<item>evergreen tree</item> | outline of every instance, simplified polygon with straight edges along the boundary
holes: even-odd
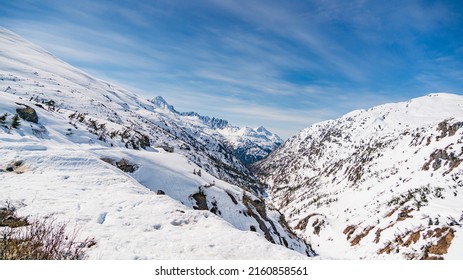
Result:
[[[0,116],[0,126],[4,126],[6,125],[6,121],[7,113],[3,114],[5,115]]]
[[[17,129],[21,125],[20,123],[20,119],[18,115],[19,114],[15,114],[15,115],[12,119],[11,128]]]

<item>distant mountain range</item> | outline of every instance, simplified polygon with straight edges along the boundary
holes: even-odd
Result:
[[[232,151],[233,155],[237,157],[246,167],[253,163],[264,158],[284,142],[278,135],[270,132],[262,126],[256,129],[245,127],[238,127],[231,124],[226,120],[213,117],[203,116],[193,112],[179,112],[171,105],[166,102],[163,97],[159,96],[150,101],[160,109],[164,109],[174,114],[178,126],[192,130],[194,135],[198,135],[197,131],[201,131],[205,134],[217,138],[227,145]]]

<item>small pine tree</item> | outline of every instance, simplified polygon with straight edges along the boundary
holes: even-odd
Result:
[[[98,131],[98,127],[99,125],[97,121],[95,120],[89,119],[89,121],[88,125],[91,131],[92,132],[94,132]]]
[[[5,115],[0,116],[0,126],[4,126],[6,125],[6,121],[7,113],[3,114]]]
[[[12,119],[11,126],[11,128],[15,129],[19,128],[20,124],[21,126],[19,115],[17,114],[16,113]]]
[[[201,177],[201,170],[198,170],[197,175]]]

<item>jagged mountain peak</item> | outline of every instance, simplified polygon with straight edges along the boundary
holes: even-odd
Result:
[[[249,166],[265,157],[280,146],[284,141],[277,135],[268,131],[262,127],[255,129],[248,127],[240,127],[228,126],[220,130],[221,134],[225,135],[229,142],[234,148],[236,152],[242,160],[245,165]]]
[[[260,126],[259,127],[255,129],[258,133],[262,133],[268,136],[272,136],[274,134],[270,132],[265,128],[266,127]]]
[[[269,131],[265,128],[261,126],[257,128],[253,128],[244,126],[244,127],[229,126],[223,128],[225,129],[224,133],[229,133],[234,135],[238,135],[242,137],[246,136],[249,137],[264,139],[275,142],[281,144],[283,141],[278,135]]]
[[[229,123],[228,121],[218,118],[206,116],[201,115],[195,112],[180,112],[175,109],[174,106],[170,105],[162,96],[158,96],[150,100],[150,102],[160,109],[166,109],[171,112],[179,116],[190,117],[195,117],[199,120],[205,125],[210,127],[212,129],[220,129],[225,127],[230,124]]]
[[[170,105],[162,96],[156,96],[156,97],[150,100],[150,102],[160,109],[165,109],[173,113],[178,114],[179,114],[179,112],[175,110],[174,106]]]
[[[169,104],[168,104],[166,100],[161,96],[157,96],[149,101],[153,102],[152,103],[162,108],[169,106],[171,105]]]

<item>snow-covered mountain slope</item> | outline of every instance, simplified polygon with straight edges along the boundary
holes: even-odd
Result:
[[[150,101],[158,107],[165,110],[175,115],[176,124],[198,140],[204,139],[208,140],[211,136],[223,142],[244,165],[247,166],[255,162],[264,158],[283,143],[282,139],[277,135],[270,132],[262,126],[256,129],[248,127],[238,127],[231,124],[226,120],[215,118],[211,118],[207,116],[202,116],[194,112],[178,112],[173,106],[168,104],[160,95]]]
[[[0,29],[1,52],[0,57],[0,89],[35,103],[46,103],[48,107],[75,112],[72,120],[86,125],[99,136],[104,145],[121,146],[132,148],[142,148],[148,144],[170,146],[215,176],[232,183],[251,189],[257,189],[261,187],[252,174],[236,155],[240,155],[223,135],[216,131],[230,125],[224,120],[200,116],[195,113],[179,113],[159,97],[151,101],[145,100],[132,93],[112,84],[97,79],[61,61],[39,47],[25,40],[5,29]],[[270,151],[269,147],[277,147],[275,143],[265,143],[265,150]],[[248,138],[243,138],[242,143],[249,143]],[[254,146],[250,146],[248,154],[253,152]],[[262,152],[258,150],[257,158],[262,157]],[[92,121],[85,115],[90,115]]]
[[[325,121],[309,127],[287,141],[277,150],[268,157],[254,166],[269,185],[269,196],[285,215],[289,225],[308,241],[321,257],[350,258],[463,259],[463,235],[463,164],[463,96],[441,93],[432,94],[405,102],[379,106],[366,110],[354,111],[336,120]]]
[[[226,197],[219,192],[227,191],[236,195],[237,200],[243,195],[239,188],[230,186],[223,182],[217,182],[218,186],[206,190],[207,198],[217,199],[223,215],[231,216],[234,225],[208,211],[197,211],[165,195],[157,195],[123,172],[101,160],[99,156],[114,156],[114,151],[107,148],[93,151],[94,147],[78,147],[43,144],[32,139],[25,139],[14,132],[6,138],[1,134],[0,157],[5,165],[21,161],[20,171],[0,173],[1,187],[0,186],[1,207],[8,201],[17,207],[19,216],[40,217],[52,217],[61,222],[68,222],[68,230],[78,229],[80,239],[91,236],[98,243],[88,251],[88,258],[93,259],[279,259],[303,259],[304,255],[266,241],[261,234],[237,229],[235,225],[243,227],[257,223],[247,216],[238,215],[238,211],[247,211],[242,202],[235,208],[232,201],[223,201]],[[183,160],[155,151],[149,152],[142,151],[133,153],[137,159],[143,158],[149,163],[166,160],[173,164],[188,166]],[[168,188],[167,181],[178,185],[181,174],[168,174],[153,172],[151,180],[159,179],[162,187],[167,193],[176,191]],[[188,180],[190,184],[183,192],[187,192],[197,180]],[[126,151],[120,151],[118,155],[125,155]],[[185,182],[190,178],[184,175]],[[188,204],[194,203],[189,199]],[[1,169],[6,167],[3,163]]]
[[[0,29],[0,205],[10,201],[18,208],[18,214],[34,217],[50,216],[78,227],[83,235],[95,238],[98,244],[89,251],[89,258],[190,258],[304,258],[311,249],[287,229],[279,212],[267,204],[259,194],[259,185],[248,170],[220,139],[206,134],[206,130],[194,130],[193,122],[199,122],[197,117],[191,117],[191,122],[184,121],[187,117],[139,97],[114,85],[98,80],[57,59],[47,52],[4,29]],[[16,114],[20,116],[19,125],[13,125]]]

